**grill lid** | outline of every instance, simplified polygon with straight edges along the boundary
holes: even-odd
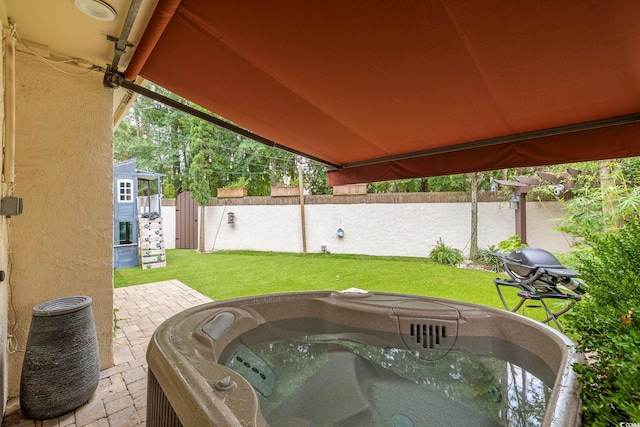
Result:
[[[515,274],[524,277],[529,276],[536,272],[539,268],[544,268],[547,273],[554,276],[565,277],[572,277],[578,275],[576,271],[563,267],[556,257],[549,252],[539,248],[534,248],[528,247],[519,249],[510,253],[505,259],[508,266]]]

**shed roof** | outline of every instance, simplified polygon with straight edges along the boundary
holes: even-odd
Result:
[[[114,171],[123,170],[127,170],[131,173],[135,173],[138,179],[150,181],[155,181],[158,179],[166,176],[165,174],[148,171],[135,168],[138,160],[134,158],[123,161],[114,163]]]

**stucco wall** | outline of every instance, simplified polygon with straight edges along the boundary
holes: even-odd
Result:
[[[470,203],[359,203],[353,204],[305,204],[307,252],[320,252],[323,245],[332,253],[344,253],[389,256],[427,256],[440,237],[448,245],[468,253],[470,238]],[[300,205],[248,205],[208,206],[205,211],[205,250],[246,250],[302,252]],[[569,247],[564,235],[553,228],[557,225],[554,219],[563,215],[561,204],[553,202],[528,202],[527,207],[527,232],[529,244],[554,252],[566,252]],[[515,234],[515,213],[499,202],[481,202],[479,206],[478,241],[480,249],[488,247]],[[234,212],[234,223],[229,225],[226,218],[229,212]],[[171,212],[162,210],[167,225]],[[341,227],[344,231],[344,237],[339,239],[336,232]]]
[[[9,279],[5,277],[5,280],[0,282],[0,410],[4,413],[5,408],[8,383],[7,356],[7,337],[8,315],[8,297]],[[0,271],[8,272],[8,234],[7,221],[5,217],[0,216]],[[0,94],[0,98],[4,101],[5,95],[4,91],[5,81],[5,75],[4,71],[5,61],[4,39],[2,45],[2,54],[0,54]],[[5,115],[4,102],[0,102],[0,123],[4,123]],[[6,195],[8,191],[8,187],[5,183],[3,175],[1,186],[2,196]],[[0,166],[4,161],[4,151],[0,149]],[[1,126],[2,140],[4,142],[5,133],[4,126]]]
[[[112,278],[112,235],[113,221],[112,200],[113,167],[112,152],[112,95],[103,88],[101,73],[70,76],[55,70],[29,55],[17,54],[16,180],[15,195],[24,199],[24,214],[11,218],[9,232],[12,267],[11,281],[14,293],[12,303],[16,310],[16,318],[9,320],[18,323],[17,342],[21,351],[25,349],[32,307],[44,301],[71,295],[89,295],[93,300],[93,308],[100,347],[101,367],[113,365],[112,348],[113,297]],[[18,395],[23,352],[10,354],[9,396]],[[67,67],[67,71],[78,73],[82,69]]]

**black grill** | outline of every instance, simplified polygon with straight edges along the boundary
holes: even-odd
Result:
[[[576,271],[563,267],[556,257],[547,251],[537,248],[522,248],[508,254],[498,253],[491,253],[501,259],[505,271],[511,279],[494,278],[497,291],[505,309],[514,312],[527,306],[530,301],[538,301],[547,314],[547,318],[542,322],[546,323],[553,321],[560,331],[563,331],[558,321],[558,317],[568,311],[574,302],[578,302],[586,291],[586,285],[576,277],[580,274]],[[510,308],[504,298],[501,287],[517,288],[517,294],[521,299],[515,307]],[[554,312],[546,303],[546,299],[568,300],[568,304],[560,310]]]

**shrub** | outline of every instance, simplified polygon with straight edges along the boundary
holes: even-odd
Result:
[[[583,423],[590,426],[607,426],[630,422],[640,422],[640,395],[638,391],[640,356],[640,219],[634,215],[620,228],[605,234],[584,235],[585,248],[575,254],[582,277],[589,285],[590,293],[566,315],[566,329],[575,339],[578,351],[588,355],[588,363],[576,364],[574,368],[582,385]]]
[[[497,272],[501,272],[503,269],[501,258],[491,255],[491,253],[495,253],[500,251],[498,247],[494,245],[490,245],[487,249],[483,249],[479,250],[476,261],[492,271]]]
[[[242,176],[243,177],[240,177],[235,181],[230,184],[229,184],[224,188],[247,188],[249,185],[249,181],[246,177]]]
[[[514,235],[500,242],[496,245],[491,245],[486,249],[479,250],[476,260],[477,262],[487,267],[495,272],[501,272],[503,268],[502,260],[498,257],[491,255],[491,253],[498,253],[496,252],[509,253],[519,248],[527,247],[527,244],[522,243],[519,235]]]
[[[446,246],[442,238],[439,238],[437,243],[434,248],[430,253],[429,257],[434,261],[444,265],[454,265],[462,263],[464,260],[464,258],[461,251],[457,249],[450,247]]]

